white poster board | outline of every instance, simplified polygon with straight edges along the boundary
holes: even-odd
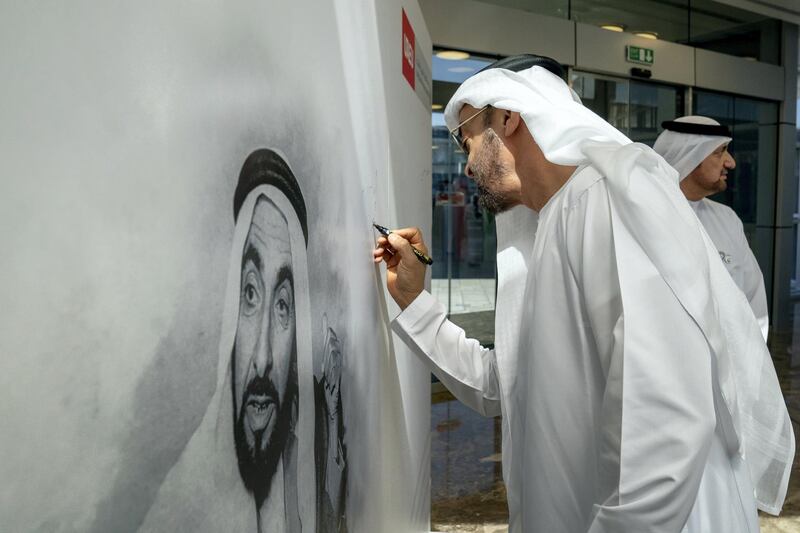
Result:
[[[0,14],[0,228],[0,531],[427,531],[429,382],[427,371],[391,336],[387,320],[398,312],[385,293],[381,270],[370,263],[374,234],[369,224],[430,226],[430,102],[425,100],[424,81],[432,47],[415,0],[261,0],[115,3],[79,2],[4,3]],[[409,57],[402,16],[414,31],[415,88],[404,75],[401,61]]]

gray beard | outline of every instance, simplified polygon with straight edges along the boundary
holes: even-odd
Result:
[[[496,192],[479,185],[478,188],[478,202],[482,209],[492,214],[497,214],[508,210],[513,204],[501,193]]]
[[[515,204],[515,200],[501,187],[503,177],[509,174],[508,168],[501,162],[500,157],[502,142],[492,128],[487,128],[481,151],[476,155],[471,167],[478,190],[479,196],[478,200],[481,207],[488,212],[494,214],[500,213],[508,210]]]

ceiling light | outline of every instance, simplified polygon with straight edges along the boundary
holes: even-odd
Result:
[[[439,148],[437,145],[432,145],[432,150],[435,150]]]
[[[641,32],[634,32],[634,36],[635,35],[639,37],[651,40],[657,40],[658,36],[657,32],[643,31]]]
[[[618,32],[623,32],[624,30],[624,26],[616,24],[604,24],[606,25],[601,25],[601,28],[609,31]]]
[[[443,109],[443,105],[441,104],[432,104],[431,109],[434,110],[439,110]]]
[[[447,50],[443,51],[439,51],[435,55],[441,59],[450,60],[461,60],[468,59],[471,55],[467,53],[462,51]]]

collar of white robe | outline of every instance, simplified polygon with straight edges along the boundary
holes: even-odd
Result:
[[[491,69],[475,75],[462,84],[446,107],[445,119],[449,128],[457,125],[460,110],[465,103],[479,109],[487,104],[500,109],[518,112],[548,161],[563,165],[592,165],[606,177],[618,265],[626,260],[624,251],[633,245],[643,250],[682,306],[692,317],[708,341],[715,365],[717,381],[723,401],[719,414],[730,450],[745,457],[760,509],[777,515],[783,504],[794,454],[794,434],[770,355],[749,305],[720,261],[716,250],[678,187],[678,173],[660,156],[646,145],[635,143],[579,102],[564,81],[543,68],[537,66],[518,72],[501,69]],[[648,296],[626,290],[626,279],[619,278],[623,303]]]

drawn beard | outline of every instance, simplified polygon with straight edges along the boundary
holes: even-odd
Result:
[[[247,384],[238,415],[235,414],[234,438],[239,470],[245,487],[253,494],[259,509],[269,495],[272,480],[287,444],[293,425],[293,413],[297,398],[296,353],[293,345],[292,354],[292,370],[289,375],[283,402],[281,400],[276,387],[268,375],[263,377],[257,376]],[[253,430],[254,421],[260,421],[265,418],[267,423],[257,423]]]
[[[509,173],[507,166],[501,161],[500,157],[502,142],[492,128],[487,128],[484,134],[484,140],[481,147],[480,152],[476,153],[473,162],[470,164],[479,195],[479,205],[489,213],[496,214],[507,210],[514,205],[514,200],[502,187],[503,178]]]

